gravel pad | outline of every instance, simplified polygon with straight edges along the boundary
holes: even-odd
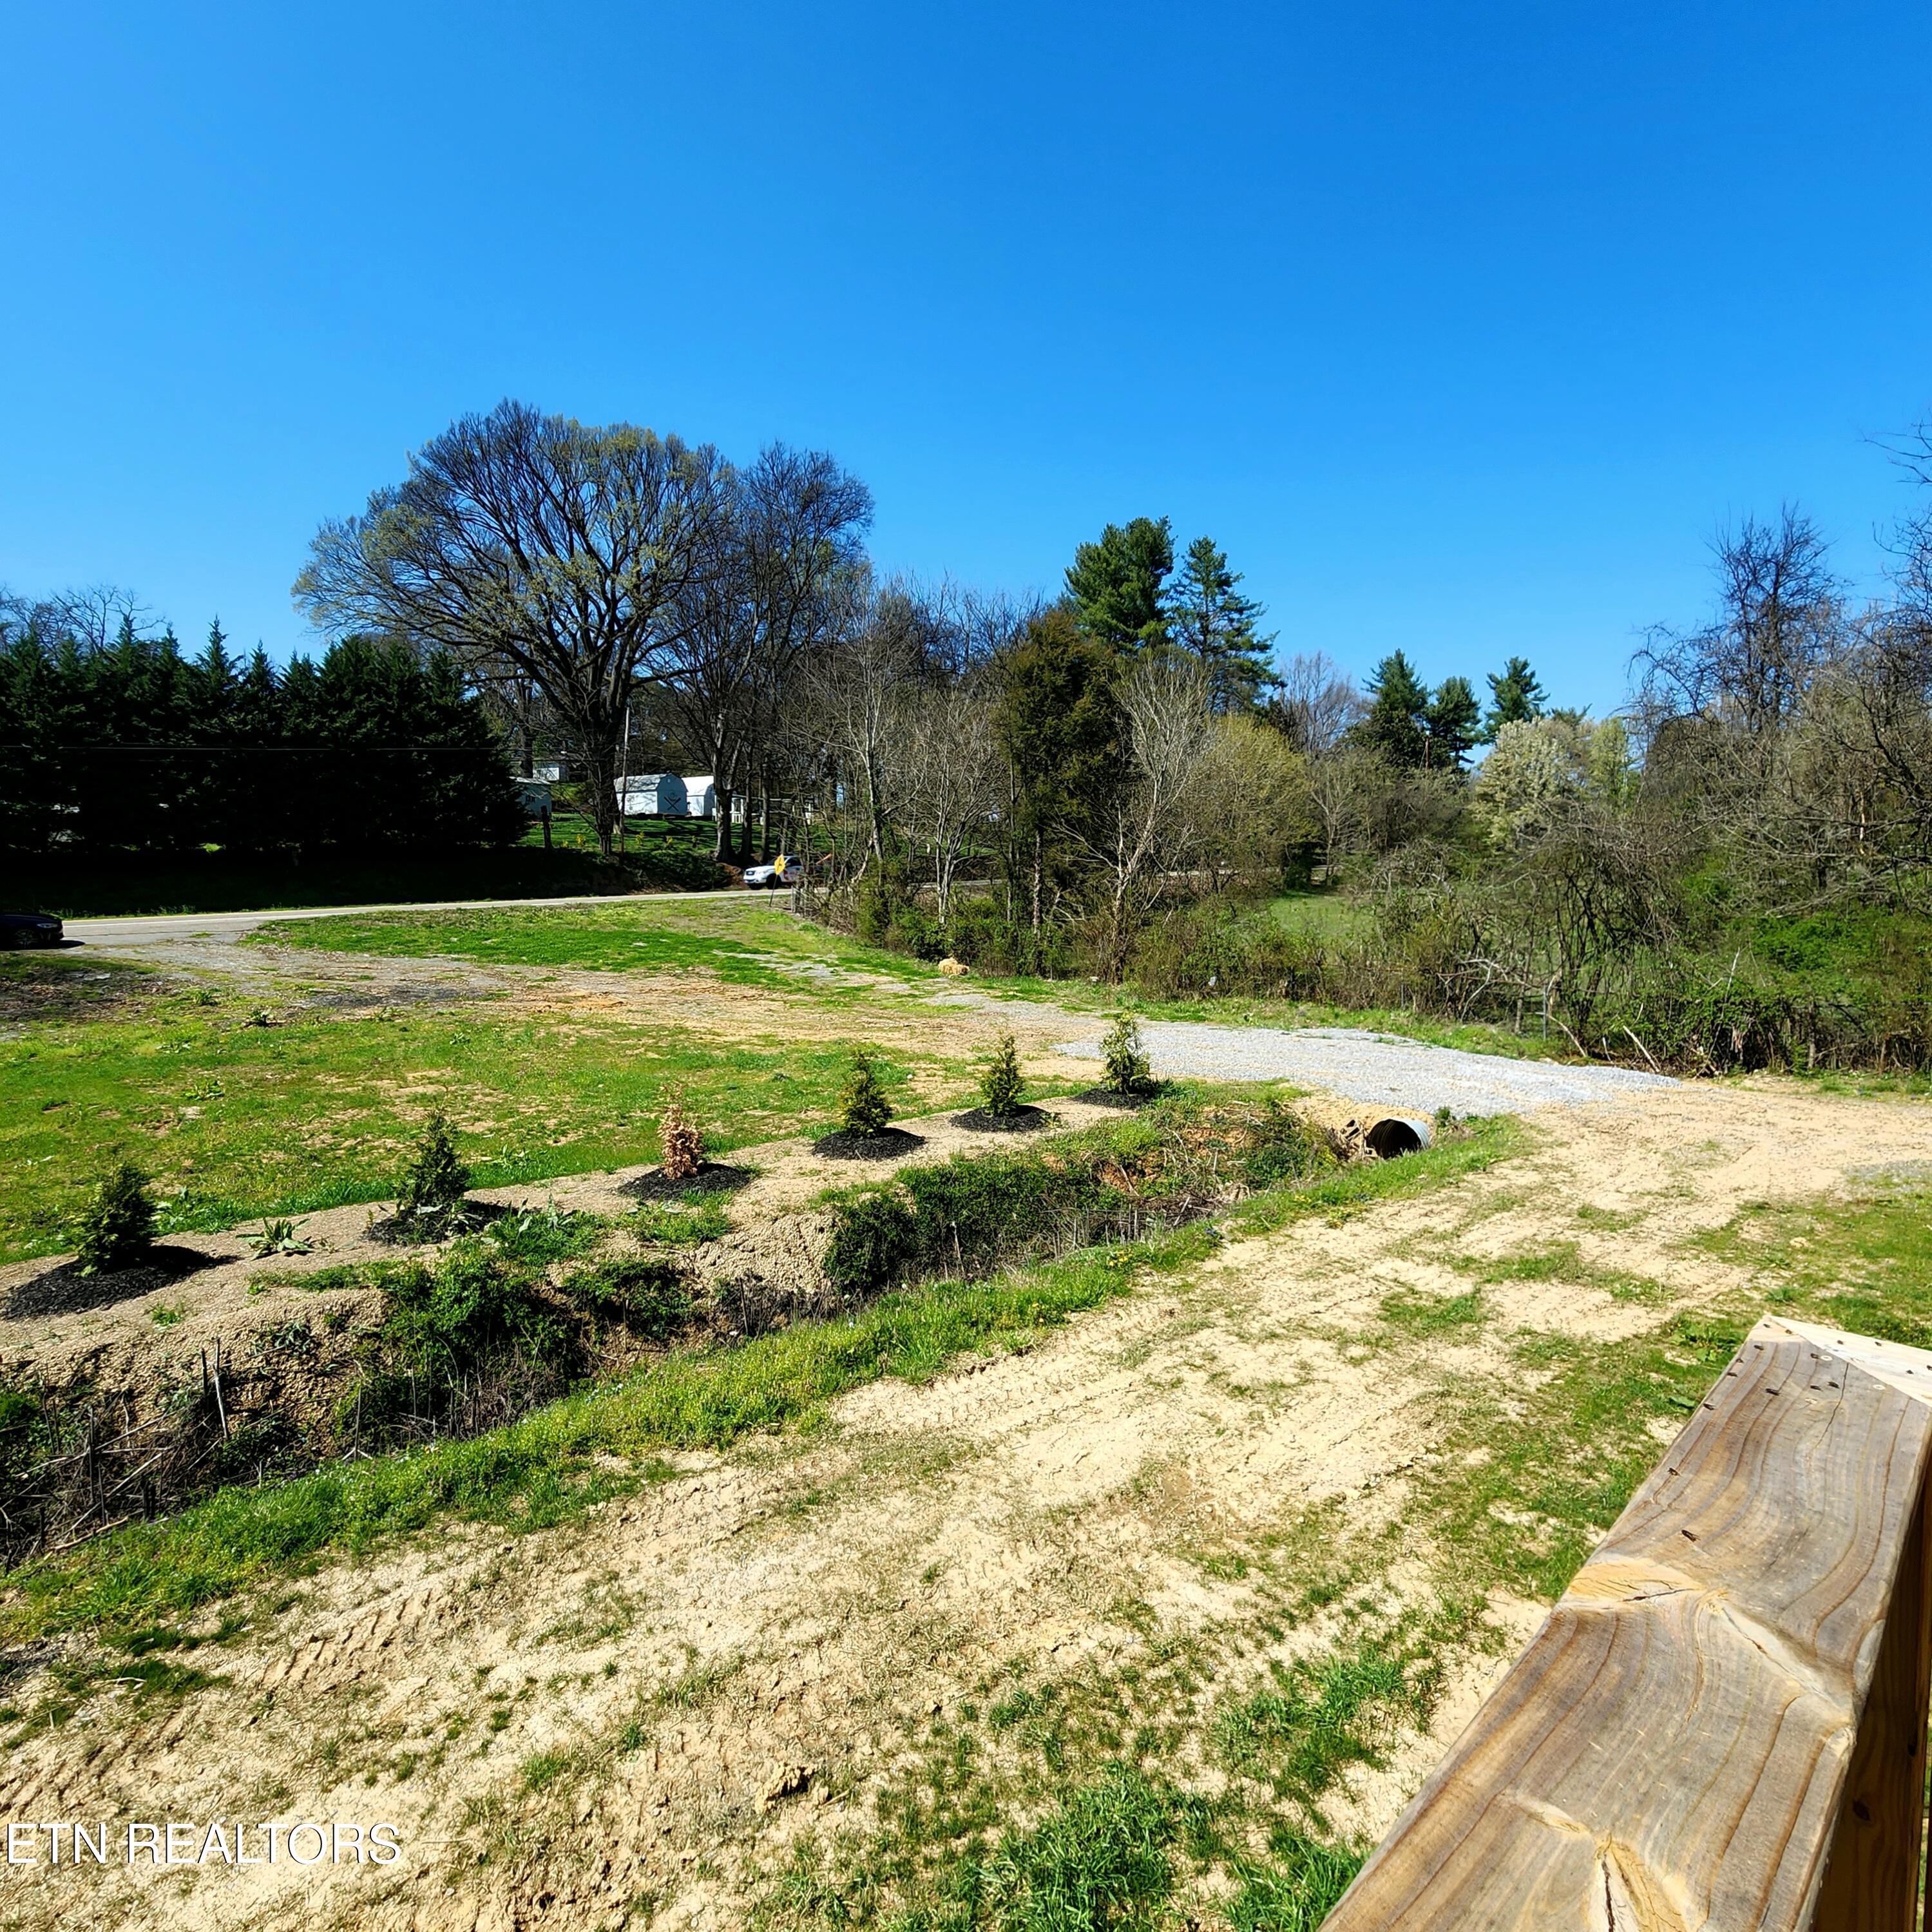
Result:
[[[1587,1102],[1678,1084],[1664,1076],[1603,1065],[1575,1066],[1480,1054],[1364,1030],[1334,1028],[1285,1030],[1143,1021],[1140,1034],[1156,1076],[1233,1082],[1288,1080],[1320,1088],[1366,1106],[1426,1118],[1445,1106],[1460,1117],[1522,1112],[1546,1105]],[[1062,1043],[1056,1050],[1073,1058],[1098,1060],[1102,1057],[1100,1042],[1090,1040]]]

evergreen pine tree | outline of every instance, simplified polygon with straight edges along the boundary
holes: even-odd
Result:
[[[870,1057],[862,1049],[854,1049],[850,1072],[840,1093],[838,1106],[841,1129],[850,1134],[868,1136],[879,1134],[890,1122],[892,1110]]]
[[[1541,716],[1548,697],[1534,674],[1526,658],[1514,655],[1507,660],[1503,672],[1487,677],[1492,699],[1484,719],[1481,741],[1493,744],[1502,727],[1507,724],[1530,722]]]
[[[1078,545],[1074,562],[1065,574],[1067,592],[1082,628],[1090,635],[1125,652],[1166,641],[1168,628],[1163,586],[1174,562],[1170,520],[1139,518],[1122,526],[1108,524],[1097,542]]]
[[[1372,700],[1369,713],[1359,728],[1361,742],[1382,752],[1392,764],[1405,767],[1419,767],[1424,764],[1427,747],[1426,719],[1430,695],[1400,649],[1379,662],[1367,686]]]
[[[439,1110],[430,1115],[401,1178],[398,1198],[398,1214],[406,1220],[428,1222],[446,1222],[462,1209],[470,1180],[470,1172],[458,1156],[454,1136],[446,1116]]]
[[[1102,1042],[1103,1086],[1108,1092],[1136,1098],[1154,1090],[1150,1062],[1144,1052],[1138,1023],[1130,1014],[1118,1014]]]
[[[1058,606],[1041,614],[1000,660],[995,725],[1013,776],[1017,796],[1008,823],[1004,860],[1032,941],[1037,945],[1050,898],[1070,865],[1064,827],[1090,818],[1106,805],[1119,779],[1122,760],[1120,716],[1114,695],[1114,651],[1081,630],[1071,610]],[[1040,963],[1030,956],[1017,962],[1024,969]]]
[[[995,1118],[1006,1118],[1017,1112],[1023,1102],[1024,1082],[1018,1058],[1014,1036],[1010,1032],[1001,1035],[980,1081],[983,1112]]]
[[[1174,641],[1198,658],[1206,676],[1212,710],[1222,713],[1253,710],[1264,688],[1275,682],[1270,664],[1272,636],[1260,637],[1255,628],[1263,606],[1238,592],[1241,576],[1229,569],[1226,554],[1204,535],[1189,546],[1170,606],[1170,624]]]
[[[1468,680],[1454,675],[1443,682],[1430,701],[1424,718],[1428,740],[1426,762],[1440,770],[1459,770],[1478,739],[1480,713],[1480,704]]]
[[[82,1216],[76,1260],[77,1271],[86,1276],[132,1266],[144,1258],[151,1244],[156,1210],[146,1192],[146,1177],[134,1165],[124,1160],[102,1178]]]

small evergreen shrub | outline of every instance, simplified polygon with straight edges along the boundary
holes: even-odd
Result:
[[[838,1102],[840,1126],[844,1131],[856,1135],[874,1135],[882,1131],[891,1121],[892,1109],[869,1055],[862,1049],[854,1049],[851,1071],[841,1090]]]
[[[1018,1059],[1015,1038],[1011,1033],[1003,1034],[980,1083],[984,1112],[994,1117],[1008,1117],[1018,1112],[1023,1102],[1024,1082]]]
[[[685,1111],[683,1089],[675,1090],[668,1100],[660,1124],[661,1166],[666,1178],[681,1181],[693,1178],[706,1162],[707,1150],[704,1134]]]
[[[439,1110],[430,1115],[401,1178],[397,1201],[398,1215],[411,1221],[431,1221],[448,1219],[461,1208],[470,1184],[470,1172],[458,1156],[454,1134],[445,1115]]]
[[[145,1256],[152,1244],[156,1210],[146,1191],[146,1176],[131,1162],[124,1161],[102,1178],[81,1217],[79,1227],[77,1263],[80,1273],[88,1275],[120,1269],[136,1264]]]
[[[1134,1097],[1150,1093],[1153,1086],[1149,1060],[1142,1051],[1138,1024],[1130,1015],[1118,1014],[1103,1042],[1103,1087],[1109,1092]]]

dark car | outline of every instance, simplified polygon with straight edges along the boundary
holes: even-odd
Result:
[[[0,912],[0,948],[54,947],[62,944],[64,928],[62,920],[56,916],[28,912]]]

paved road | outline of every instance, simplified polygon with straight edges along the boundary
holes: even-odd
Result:
[[[88,946],[130,945],[155,941],[242,934],[271,922],[317,919],[340,915],[495,908],[521,906],[558,906],[632,902],[638,900],[686,900],[746,896],[744,888],[732,888],[709,892],[671,892],[628,895],[598,895],[439,902],[410,902],[69,920],[64,922],[67,939]]]

